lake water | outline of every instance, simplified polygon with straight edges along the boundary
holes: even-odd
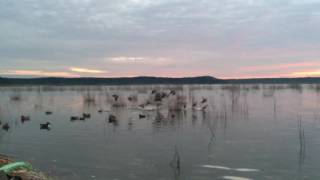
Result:
[[[0,129],[0,153],[9,155],[23,161],[31,162],[35,168],[61,180],[87,180],[92,179],[109,180],[165,180],[169,179],[194,180],[231,179],[237,180],[258,179],[320,179],[320,85],[251,85],[143,86],[101,86],[57,87],[53,86],[31,87],[0,87],[0,119],[2,124],[7,123],[12,127],[7,131]],[[185,97],[188,105],[184,111],[168,111],[172,97],[163,100],[163,106],[158,110],[147,110],[137,107],[152,97],[151,92],[154,88],[166,92],[175,89],[177,96]],[[208,108],[204,111],[192,110],[191,104],[195,101],[199,102],[206,97]],[[70,121],[70,117],[83,113],[91,113],[91,118],[84,121]],[[51,131],[40,130],[40,123],[51,122]],[[109,123],[108,118],[111,113],[118,118],[118,123]],[[23,123],[19,120],[21,115],[29,115],[31,120]],[[127,96],[137,97],[137,101],[128,101]],[[119,99],[116,103],[112,94],[119,94]],[[45,111],[52,111],[53,115],[46,115]],[[146,115],[146,118],[139,119],[139,114]],[[106,112],[99,113],[100,108]]]

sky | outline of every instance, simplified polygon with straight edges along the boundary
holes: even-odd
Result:
[[[36,77],[40,76],[69,77],[117,77],[150,76],[176,77],[209,75],[220,78],[298,77],[313,76],[320,76],[320,0],[167,0],[0,0],[0,76],[15,77]]]

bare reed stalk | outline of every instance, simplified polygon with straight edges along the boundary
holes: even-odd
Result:
[[[303,163],[305,158],[305,151],[306,147],[305,140],[305,136],[304,129],[302,125],[302,118],[300,114],[298,117],[298,126],[299,142],[299,166],[300,168]]]

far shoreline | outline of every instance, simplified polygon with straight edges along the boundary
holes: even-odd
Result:
[[[170,78],[171,77],[130,77],[108,78],[82,77],[84,78],[68,78],[52,77],[30,78],[12,78],[0,77],[0,86],[60,86],[109,86],[132,85],[203,85],[244,84],[320,84],[320,77],[312,77],[290,78],[263,78],[241,79],[219,79],[214,77],[208,76],[200,76],[198,77]]]

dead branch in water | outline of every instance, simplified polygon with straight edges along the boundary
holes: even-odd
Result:
[[[173,168],[175,176],[175,179],[178,179],[179,175],[180,177],[181,169],[181,165],[180,156],[177,146],[175,146],[175,150],[173,158],[171,162],[170,161],[170,166]]]

